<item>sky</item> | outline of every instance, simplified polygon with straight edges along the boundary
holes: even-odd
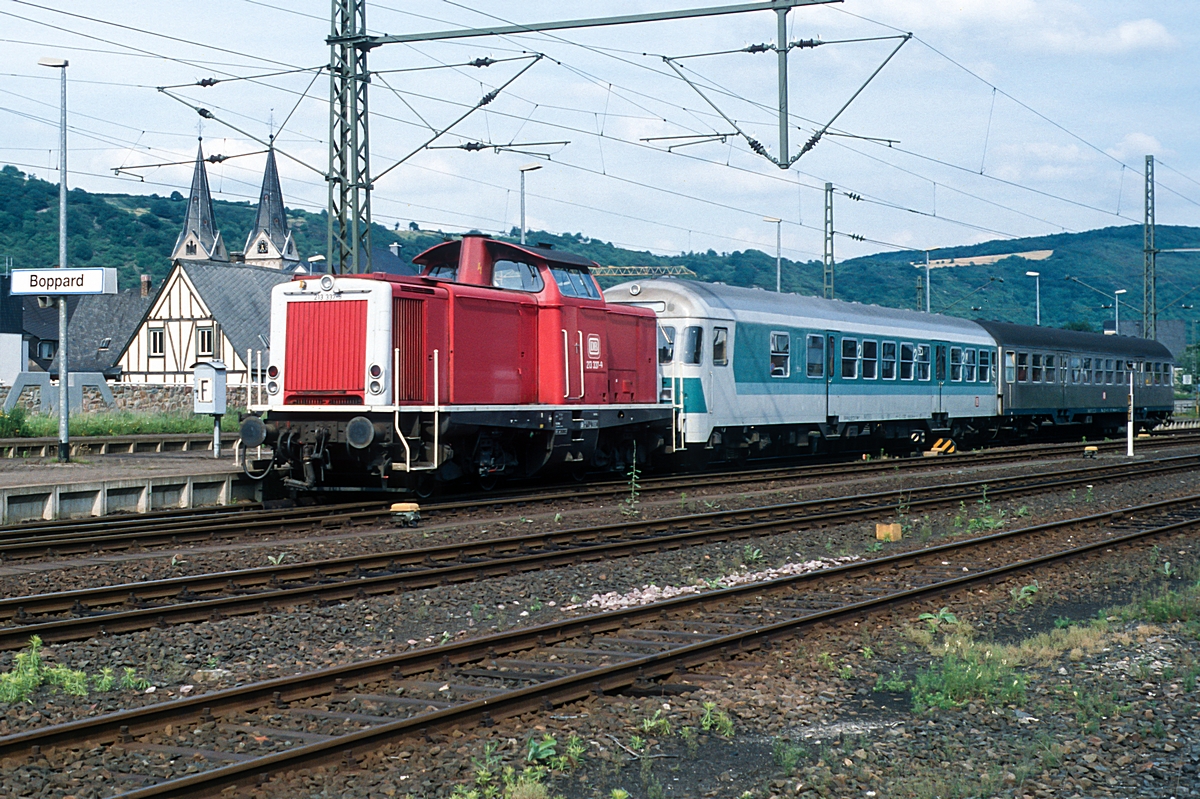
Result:
[[[1137,4],[1110,0],[847,0],[791,10],[788,41],[821,41],[789,52],[789,158],[831,121],[829,132],[785,171],[751,150],[746,136],[778,155],[777,55],[741,51],[775,39],[777,17],[770,11],[692,20],[377,47],[369,55],[374,220],[379,224],[504,233],[520,223],[519,167],[538,164],[527,176],[528,227],[574,233],[660,254],[757,249],[774,253],[778,217],[784,257],[802,260],[822,257],[825,184],[832,183],[836,258],[900,249],[922,250],[991,240],[1142,223],[1145,155],[1155,155],[1158,224],[1200,225],[1200,20],[1187,0]],[[286,204],[319,212],[326,204],[328,109],[328,0],[230,0],[97,3],[80,0],[0,0],[0,162],[57,182],[59,72],[36,64],[44,57],[68,58],[68,185],[97,192],[187,194],[197,145],[229,159],[208,168],[216,198],[253,202],[262,179],[264,141],[274,133]],[[569,0],[391,0],[367,5],[369,31],[398,34],[720,5],[727,0],[610,0],[602,4]],[[468,114],[485,94],[503,86],[492,102]],[[476,152],[459,147],[473,141],[492,145]],[[497,61],[486,68],[468,65],[481,57]],[[202,121],[194,108],[207,108],[216,118]]]

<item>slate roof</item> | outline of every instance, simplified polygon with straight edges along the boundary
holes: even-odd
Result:
[[[28,296],[23,299],[23,329],[25,333],[36,339],[46,341],[57,341],[59,337],[57,303],[45,308],[39,307],[37,296]],[[80,296],[68,296],[68,320],[72,316],[79,303]]]
[[[82,295],[68,323],[68,345],[70,370],[77,372],[101,372],[111,377],[120,373],[120,367],[114,364],[138,328],[153,300],[152,296],[142,297],[140,287],[111,295]],[[51,374],[58,374],[59,356],[57,353],[49,368]],[[105,339],[109,339],[107,348],[100,349]],[[54,331],[57,340],[57,327]]]
[[[244,358],[247,349],[264,350],[269,349],[270,333],[271,291],[275,285],[289,281],[292,277],[290,271],[247,265],[212,262],[193,262],[183,261],[179,264],[239,355]]]

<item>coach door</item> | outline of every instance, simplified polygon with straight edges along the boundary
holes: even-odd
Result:
[[[933,414],[941,414],[945,412],[945,404],[944,393],[946,384],[948,380],[948,345],[943,342],[934,342],[934,390],[932,408]]]
[[[835,424],[840,411],[840,403],[838,402],[839,390],[834,384],[837,372],[837,357],[838,347],[836,334],[831,331],[826,331],[825,362],[825,414],[827,423],[831,425]]]

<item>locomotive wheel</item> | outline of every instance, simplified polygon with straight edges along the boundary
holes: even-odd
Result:
[[[489,492],[495,489],[499,483],[501,479],[498,475],[490,474],[485,476],[483,475],[477,477],[476,482],[479,489],[485,492]]]

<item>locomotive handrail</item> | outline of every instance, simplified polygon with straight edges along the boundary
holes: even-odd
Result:
[[[583,337],[583,330],[578,331],[578,349],[580,372],[580,393],[579,398],[584,399],[586,394],[585,389],[585,377],[584,366],[585,353]]]
[[[569,339],[567,329],[560,329],[563,335],[564,347],[564,399],[570,399],[569,382],[570,371],[569,366]]]
[[[393,389],[392,397],[394,410],[394,430],[400,440],[405,451],[405,457],[403,471],[410,472],[411,453],[406,436],[399,426],[400,410],[398,402],[399,392],[399,376],[400,348],[394,348]]]

